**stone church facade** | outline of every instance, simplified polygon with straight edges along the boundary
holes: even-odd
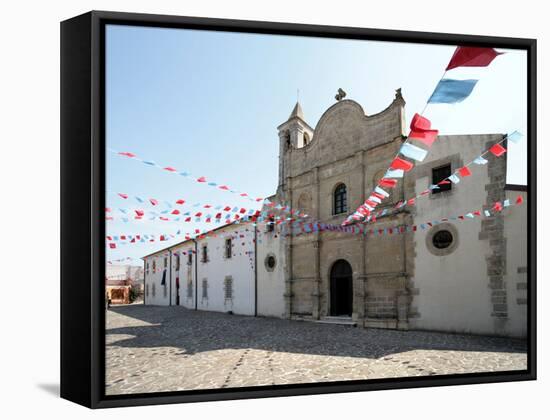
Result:
[[[349,323],[366,328],[415,329],[524,337],[527,329],[527,205],[513,207],[488,218],[481,217],[465,220],[455,217],[472,211],[489,209],[495,201],[514,200],[520,194],[527,203],[526,187],[506,184],[506,157],[489,159],[486,165],[475,167],[471,178],[417,200],[416,205],[395,209],[398,202],[415,196],[475,158],[493,144],[502,140],[503,134],[438,136],[426,159],[408,172],[377,210],[388,209],[388,214],[368,226],[375,230],[425,224],[430,221],[448,218],[445,222],[398,234],[366,235],[324,230],[300,235],[285,224],[232,225],[216,229],[217,234],[183,242],[145,257],[145,304],[179,305],[198,310],[230,311],[246,315],[285,317],[289,319]],[[287,121],[277,127],[279,140],[279,174],[276,194],[268,200],[287,205],[308,215],[309,220],[339,226],[370,194],[406,138],[405,102],[399,89],[393,101],[384,111],[367,116],[359,103],[352,100],[340,100],[325,111],[314,128],[308,124],[298,102]],[[229,238],[235,238],[232,259],[223,253]],[[229,300],[227,282],[229,277],[232,285]],[[184,254],[188,264],[177,264]],[[273,208],[264,208],[265,213],[274,213]],[[153,265],[165,267],[155,272]]]
[[[352,235],[348,233],[325,231],[302,235],[290,235],[284,238],[285,282],[285,315],[290,318],[322,319],[330,316],[349,317],[360,326],[399,329],[416,328],[460,332],[523,336],[526,330],[526,304],[519,291],[526,289],[526,214],[524,208],[513,208],[514,216],[498,215],[488,220],[450,221],[426,230],[394,235]],[[288,120],[278,127],[280,147],[278,189],[274,199],[304,211],[314,220],[339,226],[368,196],[405,140],[405,102],[399,89],[392,103],[380,113],[367,116],[357,101],[341,100],[325,111],[314,130],[306,121],[300,103],[296,105]],[[463,214],[515,194],[526,194],[522,187],[506,185],[506,158],[492,160],[470,179],[446,191],[435,193],[372,224],[373,229],[408,226],[443,217]],[[502,134],[488,135],[440,136],[430,151],[429,157],[406,175],[379,209],[393,209],[399,201],[413,197],[426,189],[442,171],[452,171],[471,161],[491,145],[502,139]],[[518,259],[510,268],[510,257]]]

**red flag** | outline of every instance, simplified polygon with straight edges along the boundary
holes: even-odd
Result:
[[[518,195],[516,199],[516,204],[519,205],[523,203],[524,201],[523,197],[520,195]]]
[[[154,206],[158,204],[158,201],[156,199],[152,198],[149,199],[149,200],[152,205]]]
[[[501,211],[503,207],[502,206],[501,202],[496,202],[493,207],[493,210],[497,211]]]
[[[159,217],[160,220],[165,221],[169,221],[169,219],[165,217],[161,217],[163,216]]]
[[[409,134],[408,138],[417,140],[425,144],[429,147],[431,147],[433,143],[437,138],[438,134],[438,130],[428,130],[418,131],[412,130]]]
[[[394,188],[397,184],[397,180],[395,179],[382,178],[379,182],[379,185],[383,187],[392,188]]]
[[[225,212],[229,212],[231,209],[231,207],[227,206],[223,209]]]
[[[121,198],[126,199],[128,198],[128,195],[123,193],[118,193],[118,194]]]
[[[206,178],[203,176],[202,176],[198,178],[197,181],[198,182],[206,182]]]
[[[114,243],[109,243],[109,247],[110,249],[114,249],[116,248],[116,244]]]
[[[506,151],[506,149],[498,143],[496,144],[495,144],[488,150],[497,157],[499,157],[505,153]]]
[[[380,200],[384,200],[386,197],[383,195],[376,192],[372,192],[372,194],[370,195],[372,195],[380,199]]]
[[[366,199],[364,203],[369,206],[374,208],[375,207],[379,204],[375,202],[368,199]]]
[[[177,170],[175,168],[171,167],[166,167],[164,168],[163,169],[170,172],[176,172]]]
[[[481,216],[481,212],[478,210],[479,211],[474,211],[473,214],[479,216]]]
[[[191,221],[191,217],[187,217],[187,219],[186,217],[184,221],[186,222],[190,222]]]
[[[459,174],[463,177],[466,177],[472,175],[472,174],[468,167],[466,165],[458,170]]]
[[[136,155],[130,152],[120,152],[117,154],[131,158],[135,157]]]
[[[407,205],[411,206],[415,204],[415,198],[412,198],[407,201]]]
[[[410,162],[398,157],[396,157],[392,162],[390,166],[391,169],[401,169],[405,171],[406,172],[412,169],[414,165]]]
[[[219,185],[219,189],[225,190],[229,190],[229,187],[228,187],[224,185],[220,186]]]
[[[215,216],[216,219],[220,219],[222,217],[222,213],[217,213]]]
[[[246,210],[245,208],[241,208],[240,211],[241,214],[243,214],[247,211]]]
[[[120,238],[122,240],[126,240],[126,236],[125,235],[121,235]]]
[[[180,214],[180,211],[178,209],[174,209],[171,213],[171,214],[176,215]]]
[[[142,210],[136,209],[135,211],[136,215],[142,217],[140,216],[144,216],[144,211]]]
[[[431,122],[427,118],[423,117],[418,114],[415,114],[412,120],[410,125],[411,131],[408,137],[419,141],[425,144],[430,147],[435,140],[438,134],[438,130],[431,130]]]
[[[195,217],[200,217],[202,214],[202,212],[197,212],[195,215]]]
[[[162,241],[166,240],[165,236],[164,235],[160,235],[160,241]]]
[[[453,55],[446,69],[449,70],[459,67],[487,67],[498,55],[503,54],[496,51],[492,48],[472,47],[464,47],[458,46]]]
[[[450,184],[451,182],[447,180],[443,180],[437,183],[439,184],[436,185],[441,185]]]
[[[213,207],[209,204],[207,204],[202,207],[204,208],[209,208]]]
[[[107,240],[112,240],[112,237],[111,236],[107,236]]]
[[[183,205],[185,202],[186,201],[182,199],[178,199],[176,202],[176,204]]]

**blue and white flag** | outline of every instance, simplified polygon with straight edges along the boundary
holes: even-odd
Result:
[[[451,104],[461,102],[470,95],[478,80],[470,79],[464,80],[446,79],[442,79],[438,84],[428,102],[429,103],[444,103]]]
[[[488,160],[487,160],[481,156],[479,156],[472,162],[480,165],[484,165],[488,163]]]
[[[386,178],[402,178],[404,175],[404,170],[402,169],[396,169],[394,170],[389,168],[384,176]]]
[[[484,213],[486,217],[490,217],[491,215],[489,211],[488,210],[484,210]]]
[[[405,143],[401,146],[400,153],[400,154],[420,162],[424,160],[428,152],[428,151],[421,148],[413,145],[409,143]]]
[[[523,134],[517,131],[512,132],[514,133],[510,133],[507,137],[508,140],[514,143],[518,143],[521,139],[523,136]]]
[[[460,182],[460,178],[457,175],[453,174],[447,178],[449,179],[449,180],[455,184],[458,184]]]
[[[381,188],[377,186],[374,191],[378,193],[379,194],[383,195],[384,197],[388,197],[389,195],[390,194],[386,192],[386,191]]]

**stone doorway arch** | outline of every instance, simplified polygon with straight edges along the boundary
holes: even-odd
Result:
[[[351,316],[353,311],[353,274],[351,265],[346,260],[340,259],[333,263],[330,273],[330,316]]]

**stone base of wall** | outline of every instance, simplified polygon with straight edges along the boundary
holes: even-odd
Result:
[[[366,328],[375,328],[394,329],[398,329],[398,320],[396,319],[392,319],[388,318],[384,319],[380,318],[366,318],[364,321],[363,326]]]

